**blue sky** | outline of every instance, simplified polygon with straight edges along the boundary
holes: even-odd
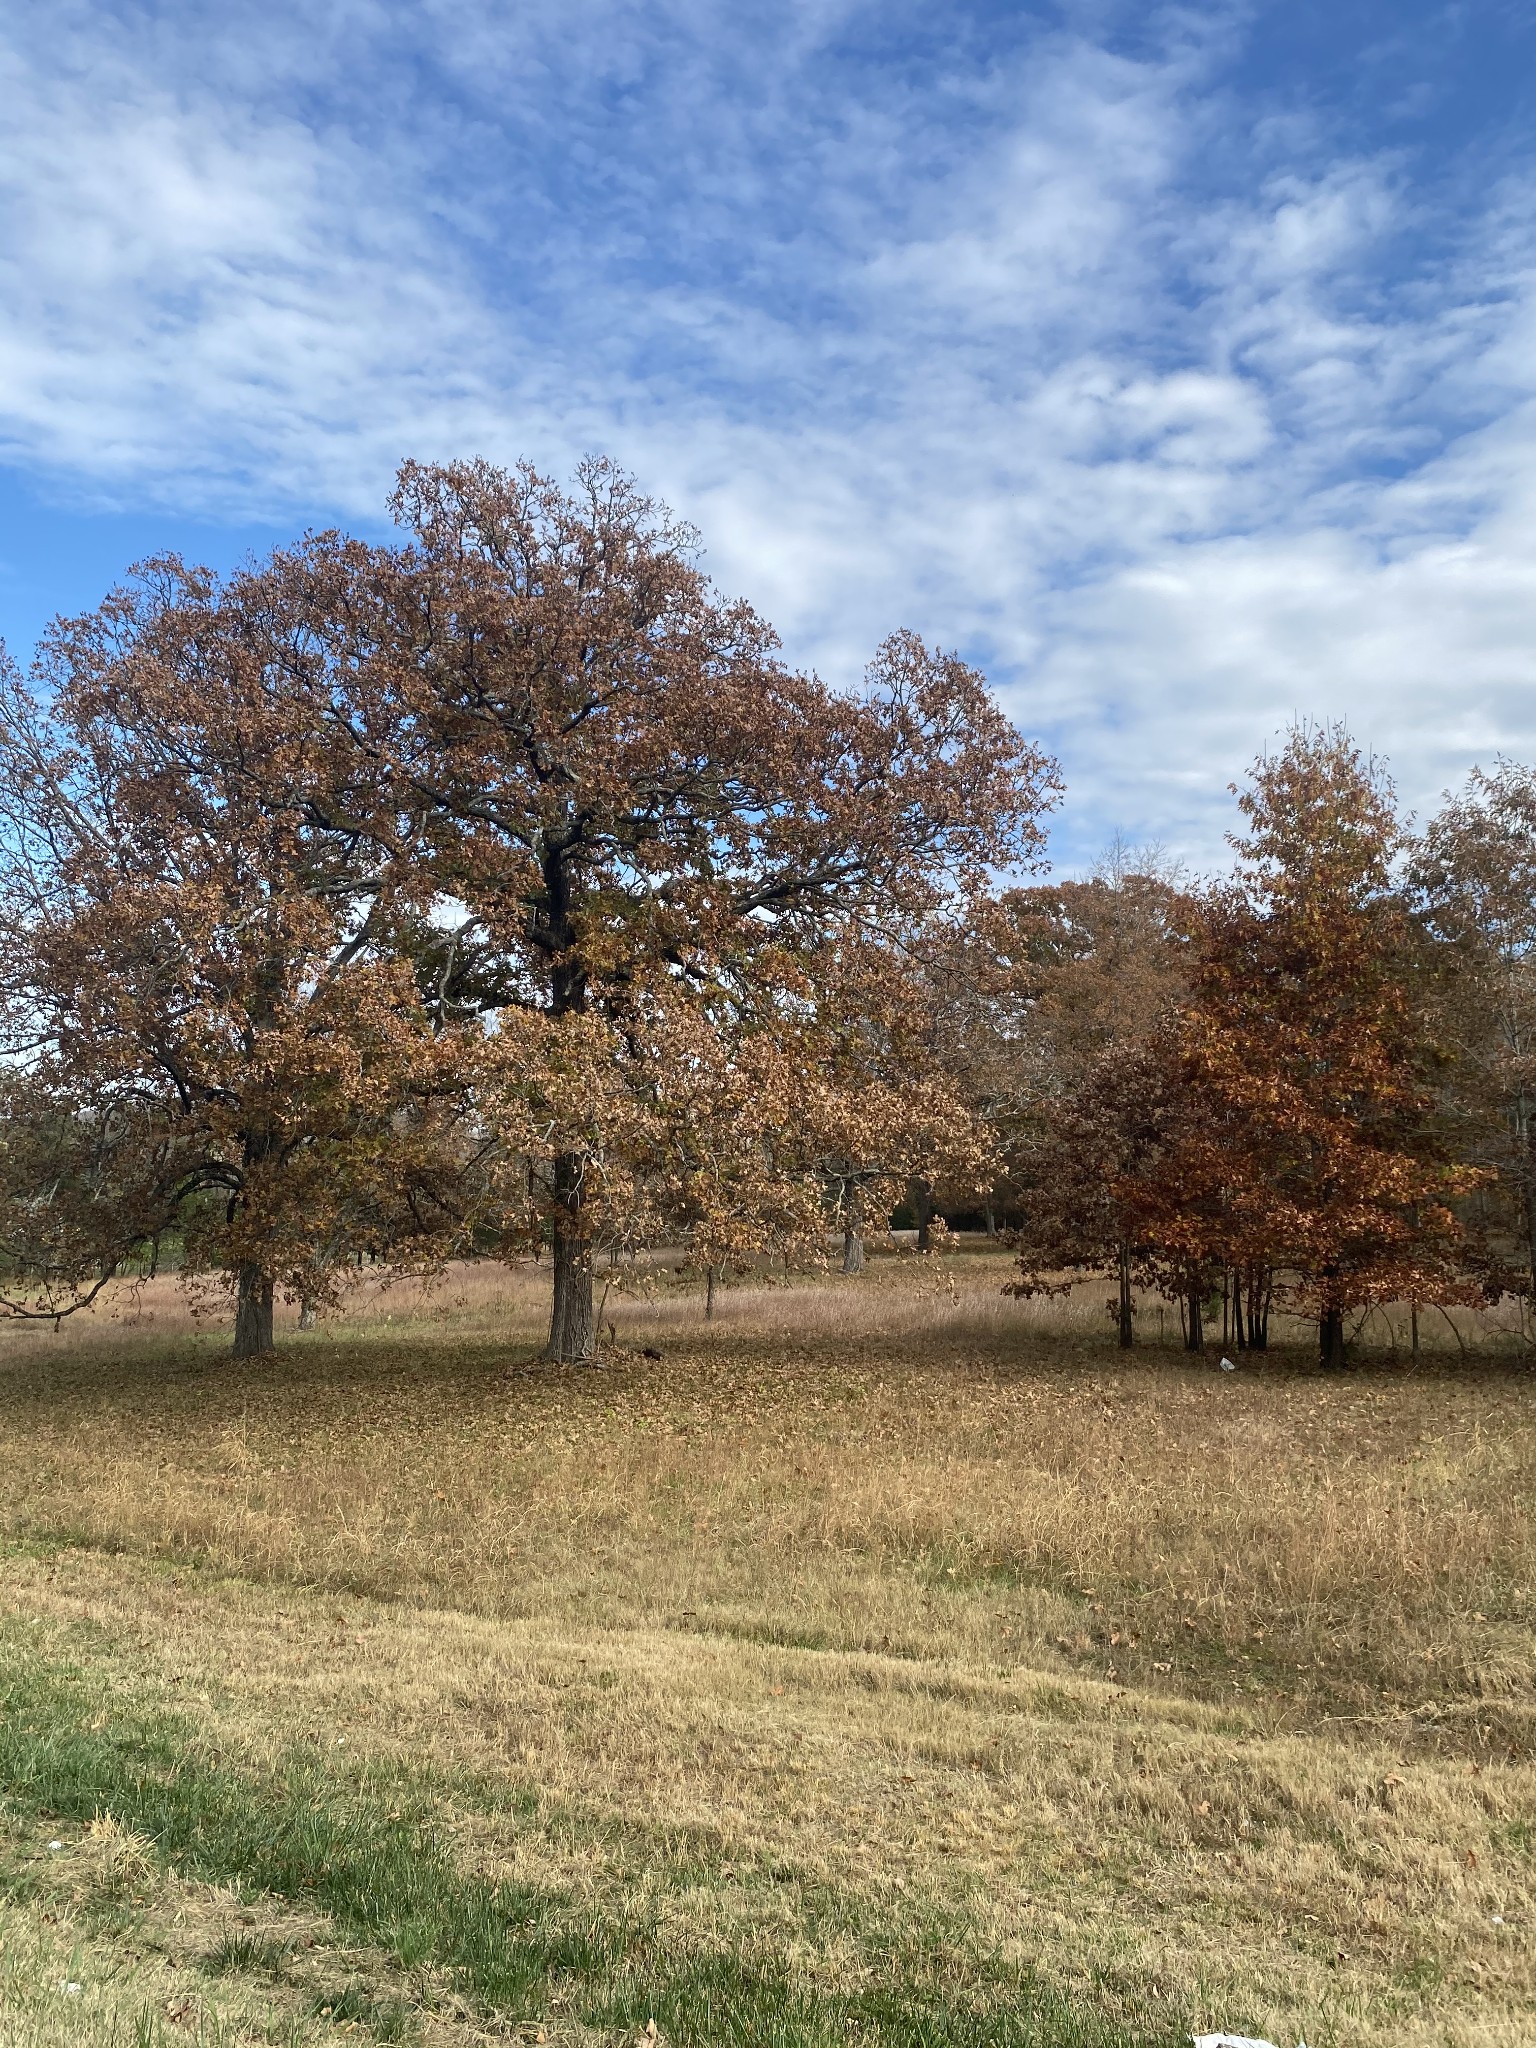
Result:
[[[702,529],[712,574],[776,621],[792,657],[848,683],[886,630],[908,624],[982,662],[1018,721],[1060,752],[1070,789],[1053,837],[1059,861],[1080,866],[1117,830],[1208,865],[1220,859],[1229,781],[1291,715],[1347,716],[1421,811],[1474,761],[1536,752],[1536,3],[1308,0],[1243,6],[861,4],[578,0],[267,0],[263,7],[56,0],[9,11],[0,39],[0,632],[22,656],[49,613],[94,602],[133,557],[170,545],[220,566],[312,523],[378,529],[392,468],[403,455],[529,457],[559,474],[584,450],[610,451]]]

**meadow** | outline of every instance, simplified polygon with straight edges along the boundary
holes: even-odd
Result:
[[[262,2041],[825,2043],[1155,2048],[1219,2026],[1318,2048],[1515,2048],[1536,2038],[1535,1380],[1496,1328],[1427,1326],[1416,1364],[1387,1318],[1356,1371],[1320,1376],[1296,1326],[1264,1360],[1186,1359],[1147,1302],[1133,1353],[1115,1352],[1099,1288],[1048,1304],[1005,1298],[1008,1256],[974,1241],[934,1259],[881,1255],[857,1281],[817,1274],[731,1285],[707,1324],[696,1279],[660,1262],[609,1294],[615,1340],[602,1370],[538,1366],[544,1273],[456,1267],[435,1290],[367,1285],[313,1333],[282,1326],[276,1357],[233,1366],[223,1330],[162,1279],[62,1328],[0,1329],[0,2039],[9,2047]]]

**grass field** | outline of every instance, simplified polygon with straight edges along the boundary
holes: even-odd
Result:
[[[1004,1299],[1007,1257],[972,1247],[939,1261],[877,1259],[864,1278],[733,1287],[706,1326],[696,1286],[658,1268],[646,1298],[610,1298],[619,1347],[604,1371],[535,1368],[543,1275],[457,1270],[437,1292],[364,1290],[338,1319],[241,1368],[166,1282],[62,1332],[0,1330],[1,2044],[541,2040],[1153,2047],[1217,2025],[1317,2048],[1510,2048],[1536,2040],[1535,1378],[1453,1332],[1411,1372],[1385,1360],[1324,1380],[1298,1348],[1228,1374],[1153,1345],[1120,1359],[1097,1297],[1043,1307]]]

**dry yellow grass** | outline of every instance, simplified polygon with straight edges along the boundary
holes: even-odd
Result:
[[[566,1823],[515,1831],[471,1800],[454,1817],[466,1862],[591,1893],[646,1886],[643,1844],[692,1830],[718,1860],[782,1861],[793,1875],[772,1899],[715,1881],[664,1900],[680,1934],[728,1927],[835,1983],[852,1958],[805,1935],[807,1899],[822,1884],[896,1917],[922,1913],[1086,1990],[1108,1969],[1215,2023],[1242,2013],[1282,2038],[1469,2048],[1536,2039],[1532,1584],[1533,1383],[1502,1369],[1365,1372],[1328,1382],[1284,1357],[1228,1375],[1150,1350],[1123,1362],[1105,1347],[1098,1296],[1061,1311],[1004,1300],[1001,1256],[881,1264],[864,1281],[733,1288],[715,1327],[658,1271],[652,1300],[609,1302],[627,1352],[601,1373],[532,1370],[540,1276],[457,1271],[433,1296],[366,1290],[339,1320],[259,1366],[230,1367],[158,1282],[133,1323],[9,1338],[0,1365],[0,1503],[17,1550],[4,1566],[5,1605],[44,1628],[91,1617],[123,1667],[180,1700],[216,1744],[257,1755],[300,1737],[532,1788]]]

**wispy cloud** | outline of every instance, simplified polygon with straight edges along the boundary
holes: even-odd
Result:
[[[1242,10],[1134,18],[1115,8],[941,11],[820,0],[736,9],[581,0],[493,9],[482,0],[361,0],[239,17],[212,5],[64,2],[0,36],[0,448],[11,465],[87,502],[164,502],[231,517],[374,518],[401,454],[528,454],[557,469],[589,446],[610,448],[703,527],[718,580],[761,603],[798,657],[850,677],[883,630],[907,622],[984,657],[1020,719],[1060,747],[1069,771],[1068,856],[1122,826],[1211,858],[1227,780],[1292,712],[1347,713],[1420,802],[1475,757],[1536,746],[1527,650],[1536,644],[1531,532],[1536,480],[1536,260],[1530,167],[1505,145],[1482,187],[1384,133],[1340,133],[1302,97],[1281,104],[1244,82]]]

